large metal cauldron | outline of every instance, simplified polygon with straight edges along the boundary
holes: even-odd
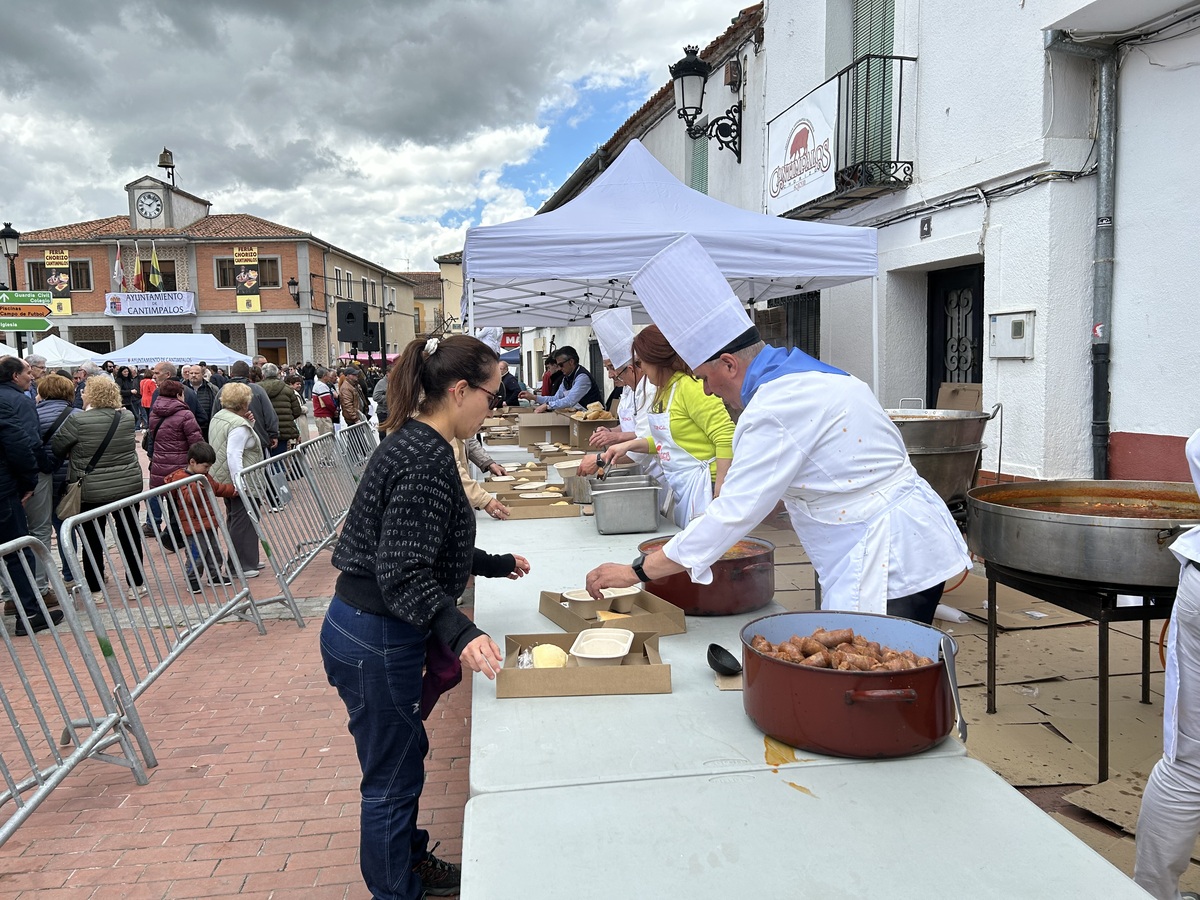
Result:
[[[900,757],[923,751],[942,741],[954,727],[956,708],[960,707],[954,670],[955,642],[938,629],[908,620],[879,615],[848,612],[797,612],[767,616],[746,624],[741,633],[744,674],[743,704],[748,717],[765,733],[797,748],[843,757],[858,758]],[[808,667],[767,656],[753,649],[750,642],[757,634],[776,644],[796,635],[810,635],[818,626],[831,631],[848,628],[899,652],[908,649],[934,660],[933,664],[903,671],[841,671]],[[966,741],[966,725],[959,714],[959,734]]]
[[[998,406],[990,414],[974,411],[904,408],[885,410],[899,430],[913,466],[945,502],[963,501],[973,485],[984,445],[982,439],[986,423],[996,415]]]
[[[989,562],[1026,572],[1118,587],[1173,587],[1178,582],[1179,562],[1167,549],[1177,535],[1200,522],[1200,500],[1192,484],[1184,482],[1151,482],[1078,480],[1004,484],[976,488],[969,493],[967,539],[971,551]]]

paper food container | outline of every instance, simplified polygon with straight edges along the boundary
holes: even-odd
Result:
[[[592,629],[583,631],[578,634],[569,651],[570,657],[574,658],[580,667],[597,666],[612,666],[619,665],[629,651],[633,640],[633,632],[618,628]]]
[[[581,665],[575,657],[568,657],[566,668],[517,669],[517,660],[522,648],[542,644],[553,644],[568,652],[576,640],[577,634],[510,634],[505,637],[505,661],[495,681],[497,699],[528,697],[577,696],[671,693],[671,666],[662,662],[658,649],[658,636],[650,632],[634,632],[629,650],[618,665]]]
[[[627,588],[635,592],[625,597],[614,597],[599,601],[588,600],[590,611],[586,608],[574,611],[569,600],[564,600],[565,594],[542,590],[539,600],[539,613],[566,631],[573,633],[586,629],[612,627],[623,628],[637,632],[654,632],[664,636],[687,633],[686,618],[682,610],[670,603],[640,588]],[[633,601],[627,612],[616,612],[613,607],[622,607],[629,598]]]

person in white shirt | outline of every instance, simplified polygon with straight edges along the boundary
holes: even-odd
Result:
[[[710,392],[742,412],[734,435],[733,460],[718,498],[661,549],[629,566],[609,562],[588,573],[587,588],[596,598],[603,587],[627,586],[684,571],[697,583],[711,583],[711,564],[768,516],[781,498],[821,583],[824,608],[890,614],[930,623],[946,580],[971,566],[966,546],[944,503],[912,467],[899,432],[863,382],[798,350],[787,351],[765,345],[727,281],[693,237],[685,236],[649,261],[630,281],[651,317]]]
[[[1200,829],[1200,525],[1179,536],[1169,548],[1181,563],[1179,582],[1170,620],[1164,692],[1163,757],[1154,765],[1145,788],[1136,829],[1135,882],[1158,900],[1175,900],[1180,897],[1195,900],[1197,893],[1179,891],[1179,879],[1189,865],[1192,849]],[[1186,453],[1194,483],[1200,491],[1200,429],[1186,442]]]

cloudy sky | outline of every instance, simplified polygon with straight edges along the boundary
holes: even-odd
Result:
[[[124,184],[143,174],[165,177],[155,164],[164,145],[174,152],[178,187],[213,201],[212,213],[248,212],[302,230],[398,270],[433,270],[434,256],[461,248],[466,227],[530,216],[567,176],[668,78],[666,66],[681,57],[684,43],[704,45],[723,32],[746,0],[341,0],[179,0],[106,4],[88,0],[41,0],[24,15],[8,14],[0,30],[0,217],[22,231],[125,213]]]

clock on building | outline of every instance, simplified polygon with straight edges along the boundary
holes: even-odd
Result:
[[[163,201],[157,194],[150,192],[144,192],[138,196],[136,203],[136,208],[139,214],[148,219],[153,219],[158,217],[161,213],[163,209]]]

